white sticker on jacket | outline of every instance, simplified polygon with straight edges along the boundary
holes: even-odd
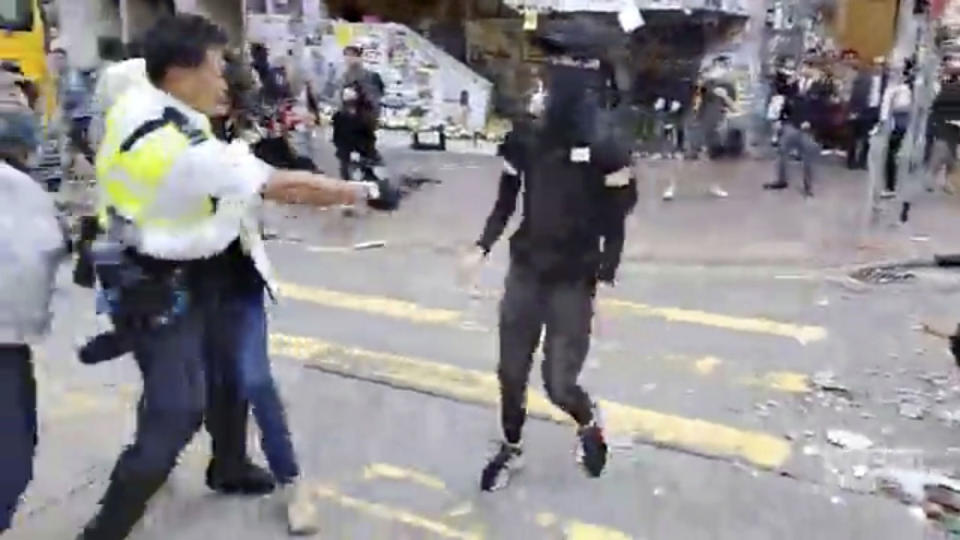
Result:
[[[508,160],[504,159],[503,162],[503,171],[508,175],[513,176],[517,176],[518,172]]]
[[[624,167],[624,168],[614,173],[609,174],[605,178],[605,187],[620,188],[627,186],[630,181],[630,167]]]
[[[570,160],[574,163],[589,163],[591,159],[590,147],[577,147],[571,149]]]

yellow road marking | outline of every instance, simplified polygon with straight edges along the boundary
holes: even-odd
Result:
[[[363,474],[364,480],[371,480],[381,478],[396,480],[408,481],[432,489],[439,491],[446,491],[446,485],[441,479],[410,469],[404,468],[389,464],[383,463],[374,463],[365,467]]]
[[[555,525],[558,521],[557,516],[552,513],[548,512],[540,512],[535,516],[535,520],[538,525],[545,528],[551,527]]]
[[[309,302],[330,307],[361,312],[407,320],[419,323],[446,324],[456,324],[461,316],[460,312],[442,309],[427,308],[411,302],[374,296],[353,294],[311,287],[303,286],[285,282],[278,285],[281,296],[297,300]]]
[[[455,518],[465,516],[471,514],[473,511],[473,507],[472,503],[468,501],[458,505],[446,513],[447,517]]]
[[[600,305],[615,311],[624,312],[639,316],[661,318],[670,322],[678,322],[702,325],[743,332],[757,333],[792,338],[803,344],[824,340],[827,336],[827,330],[819,326],[809,326],[786,323],[760,318],[747,318],[707,312],[670,307],[661,307],[615,299],[601,299]]]
[[[756,378],[748,378],[743,380],[744,383],[753,386],[760,386],[779,391],[797,393],[805,393],[811,390],[810,380],[806,375],[790,372],[772,372]]]
[[[466,402],[496,407],[499,402],[499,385],[494,374],[460,368],[445,364],[392,354],[340,346],[311,338],[272,334],[270,338],[271,354],[293,358],[325,371]],[[781,438],[762,433],[742,430],[702,420],[681,417],[613,402],[600,400],[608,430],[610,434],[641,437],[654,443],[698,453],[742,459],[761,467],[776,468],[787,460],[791,452],[789,444]],[[531,390],[528,394],[528,411],[531,416],[560,423],[571,424],[571,418],[552,405],[543,394]]]
[[[478,534],[451,528],[445,524],[411,512],[403,509],[357,499],[341,493],[331,486],[321,485],[315,488],[316,495],[322,498],[331,500],[342,507],[354,510],[377,518],[400,523],[429,532],[441,537],[465,540],[481,540],[483,536]]]
[[[696,361],[693,368],[701,375],[711,375],[722,362],[720,359],[711,356],[707,356]]]
[[[631,540],[631,537],[620,531],[600,526],[575,521],[571,521],[565,525],[564,531],[566,540]]]
[[[825,340],[827,336],[827,330],[820,326],[799,325],[760,318],[750,318],[671,307],[661,307],[615,299],[600,299],[599,306],[611,311],[649,318],[659,318],[671,322],[694,324],[741,332],[765,334],[795,339],[803,344]],[[413,322],[455,326],[466,321],[462,311],[425,307],[412,302],[371,295],[355,294],[283,282],[279,286],[280,295],[284,297],[334,308],[356,311],[405,320]]]
[[[668,355],[661,360],[668,365],[679,365],[679,369],[704,377],[717,376],[733,379],[736,384],[780,392],[795,393],[806,393],[810,391],[809,377],[803,373],[783,371],[772,372],[746,377],[728,372],[723,367],[730,363],[713,356],[707,356],[696,358],[683,355]]]

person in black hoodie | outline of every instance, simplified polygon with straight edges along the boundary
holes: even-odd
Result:
[[[786,102],[782,114],[784,122],[783,133],[779,147],[779,155],[776,181],[765,185],[765,189],[780,190],[788,187],[787,165],[792,152],[798,152],[803,166],[804,194],[809,197],[813,196],[814,165],[820,154],[820,146],[814,136],[815,129],[826,121],[829,110],[830,100],[833,90],[813,60],[806,60],[803,64],[801,77],[789,84],[785,91]]]
[[[504,487],[522,457],[521,434],[526,414],[526,390],[534,353],[545,331],[543,377],[549,399],[576,420],[582,464],[589,476],[599,476],[606,465],[607,447],[595,404],[577,381],[589,349],[594,302],[598,284],[614,284],[623,246],[625,218],[636,203],[636,184],[631,172],[631,139],[618,115],[621,111],[604,109],[604,88],[610,89],[603,60],[569,42],[589,39],[598,32],[584,23],[552,21],[541,30],[540,43],[549,55],[546,94],[536,93],[530,99],[529,113],[517,122],[499,150],[504,162],[497,199],[481,237],[465,263],[474,267],[486,257],[514,212],[522,186],[523,221],[510,242],[510,263],[500,310],[500,356],[498,374],[501,387],[501,419],[505,440],[481,473],[481,488],[486,492]]]

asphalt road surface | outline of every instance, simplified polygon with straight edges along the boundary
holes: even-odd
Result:
[[[457,252],[478,234],[495,192],[498,163],[492,157],[390,153],[393,164],[443,181],[414,192],[397,213],[344,216],[341,211],[271,208],[267,225],[279,235],[269,248],[282,283],[280,303],[271,312],[271,348],[275,373],[289,408],[296,447],[323,517],[322,539],[506,539],[529,538],[686,540],[913,539],[940,538],[902,504],[870,492],[872,474],[886,467],[955,466],[956,427],[944,419],[960,407],[960,379],[943,343],[914,329],[921,320],[956,320],[959,283],[949,275],[921,275],[908,283],[879,286],[853,284],[840,270],[790,265],[697,265],[625,261],[617,287],[599,296],[593,347],[581,381],[601,401],[613,454],[606,474],[590,480],[574,464],[574,428],[545,399],[537,368],[531,380],[531,419],[524,435],[528,466],[504,492],[480,494],[478,474],[498,439],[496,364],[496,305],[507,261],[503,241],[471,290],[457,279]],[[114,460],[131,434],[139,379],[129,358],[96,367],[81,366],[72,354],[72,343],[95,327],[90,295],[71,286],[65,272],[56,299],[57,327],[37,360],[42,424],[36,476],[10,539],[71,539],[94,510]],[[201,434],[183,456],[173,478],[156,499],[135,539],[270,539],[286,537],[279,499],[225,498],[208,493],[201,483],[209,443]],[[838,428],[866,436],[874,443],[864,451],[830,444],[827,433]],[[922,402],[923,419],[907,418],[901,410],[908,399]],[[709,228],[709,215],[688,227]],[[366,242],[383,243],[365,250],[353,247]]]

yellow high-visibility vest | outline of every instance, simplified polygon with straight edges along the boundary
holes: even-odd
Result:
[[[176,220],[152,215],[151,208],[160,187],[170,180],[170,173],[178,158],[194,144],[198,144],[213,136],[208,126],[197,128],[190,125],[185,115],[172,107],[167,107],[161,117],[145,122],[128,135],[118,128],[119,121],[138,107],[135,93],[122,98],[111,108],[106,117],[104,137],[96,158],[96,171],[101,193],[99,211],[101,225],[107,227],[107,208],[112,207],[118,215],[130,220],[139,227],[187,228],[213,215],[215,203],[208,197],[198,197],[183,201],[181,215]]]

